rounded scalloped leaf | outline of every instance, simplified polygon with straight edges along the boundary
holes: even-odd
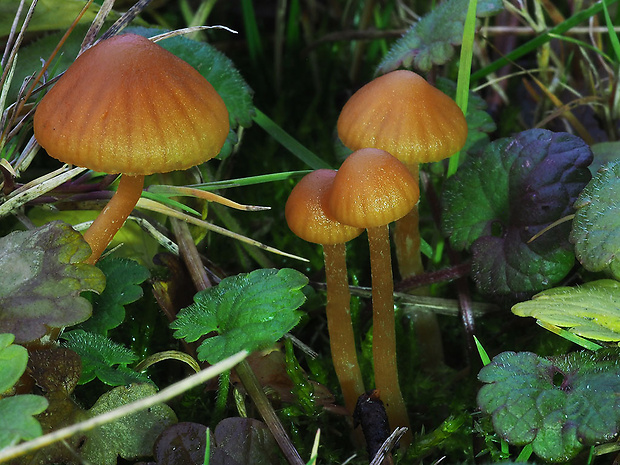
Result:
[[[13,344],[14,338],[14,334],[0,334],[0,396],[13,386],[17,382],[24,372],[26,368],[28,360],[28,351],[22,346]]]
[[[511,138],[500,139],[488,145],[482,154],[470,154],[457,173],[446,181],[442,199],[442,229],[450,238],[450,242],[456,250],[471,249],[473,277],[479,289],[485,294],[500,295],[526,295],[548,288],[563,278],[572,268],[574,261],[573,249],[568,242],[569,225],[561,225],[550,230],[532,242],[528,242],[532,236],[553,222],[573,212],[572,204],[591,177],[588,167],[592,160],[592,153],[583,140],[567,133],[556,133],[541,129],[526,130]]]
[[[581,193],[574,205],[577,210],[574,220],[570,237],[570,241],[575,244],[575,253],[578,259],[587,270],[595,272],[603,271],[615,278],[620,280],[620,162],[602,166],[597,174]]]
[[[510,444],[517,445],[531,444],[534,453],[546,461],[569,461],[585,446],[612,441],[618,434],[620,427],[620,399],[617,394],[620,390],[620,369],[617,348],[615,351],[577,352],[558,357],[544,358],[529,352],[504,352],[495,357],[491,363],[482,368],[478,376],[479,380],[484,383],[477,396],[477,402],[482,412],[491,415],[495,431]]]
[[[620,283],[613,280],[598,280],[576,287],[560,287],[551,289],[535,295],[532,300],[519,303],[512,307],[512,312],[519,316],[525,317],[529,316],[549,324],[566,328],[571,332],[580,336],[601,341],[620,341]]]
[[[43,336],[49,328],[59,328],[77,324],[90,317],[92,310],[91,304],[79,294],[84,291],[102,292],[105,286],[105,278],[102,272],[95,266],[79,263],[90,255],[90,248],[79,233],[73,230],[70,225],[57,221],[33,230],[21,232],[14,232],[0,239],[0,267],[7,271],[0,276],[0,332],[14,333],[16,342],[22,343],[35,340]]]
[[[284,268],[279,270],[273,269],[259,269],[247,274],[241,274],[223,279],[218,285],[197,293],[194,297],[194,304],[181,310],[170,326],[174,331],[174,338],[185,338],[188,342],[192,342],[213,331],[218,334],[204,340],[198,349],[198,359],[214,364],[242,350],[255,351],[271,346],[298,323],[302,314],[297,309],[304,303],[305,299],[302,289],[308,282],[307,278],[296,270]]]
[[[177,422],[177,417],[173,410],[165,404],[160,404],[131,414],[87,432],[85,440],[79,450],[82,458],[89,463],[101,465],[113,465],[117,463],[117,455],[127,460],[151,455],[154,444],[160,434],[171,425]],[[103,394],[88,412],[90,417],[95,417],[125,405],[146,397],[153,396],[158,391],[152,384],[132,384],[127,386],[119,386]]]

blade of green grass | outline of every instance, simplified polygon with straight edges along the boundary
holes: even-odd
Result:
[[[595,351],[602,348],[602,346],[568,331],[557,326],[538,320],[537,319],[537,324],[542,327],[551,332],[565,339],[589,350]]]
[[[312,152],[287,133],[278,125],[256,107],[254,119],[252,120],[295,156],[313,169],[332,169],[327,163]]]
[[[607,6],[605,2],[602,3],[607,28],[608,28],[609,37],[616,57],[616,61],[620,63],[620,43],[614,27],[613,21],[611,19]]]
[[[463,36],[460,56],[456,95],[456,102],[465,116],[467,113],[469,92],[474,40],[475,36],[476,15],[477,7],[477,0],[470,0],[464,26]],[[450,157],[447,175],[449,177],[455,174],[459,165],[460,151]]]
[[[505,65],[512,63],[521,57],[533,51],[553,38],[549,34],[561,35],[582,22],[597,14],[603,9],[603,5],[608,6],[613,4],[618,0],[603,0],[603,2],[598,2],[586,9],[577,13],[563,22],[522,45],[499,59],[471,75],[471,81],[475,82],[498,70]]]
[[[487,353],[486,351],[476,336],[474,336],[474,340],[478,351],[482,362],[485,366],[489,364],[490,362],[490,358]]]
[[[286,180],[292,178],[301,177],[311,172],[313,170],[300,170],[298,171],[292,171],[260,175],[243,178],[215,181],[205,183],[189,185],[188,187],[190,187],[207,191],[237,187],[248,186]],[[149,190],[153,192],[157,192],[157,186],[150,186]]]
[[[252,0],[242,0],[241,2],[245,33],[246,35],[246,39],[251,60],[256,64],[263,55],[263,47]]]

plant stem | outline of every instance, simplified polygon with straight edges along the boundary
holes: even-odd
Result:
[[[271,404],[265,394],[249,364],[244,360],[235,367],[236,372],[243,385],[281,449],[286,458],[291,465],[305,465],[290,439]],[[202,273],[195,267],[189,269],[193,281],[199,290],[203,290],[209,287],[210,283],[202,277]],[[199,255],[195,244],[192,240],[184,242],[183,246],[189,249],[186,253],[191,256]]]
[[[393,296],[393,280],[388,225],[367,228],[369,244],[372,282],[373,323],[373,358],[376,388],[380,391],[380,397],[385,406],[391,428],[402,427],[409,428],[408,432],[404,437],[403,442],[406,446],[412,439],[406,407],[400,388],[398,377],[395,330],[395,320]]]
[[[144,184],[144,176],[140,175],[134,176],[122,175],[120,179],[117,191],[89,228],[84,234],[84,238],[91,248],[93,254],[84,262],[90,264],[95,264],[99,259],[101,255],[133,210],[141,195]]]
[[[264,393],[255,375],[247,361],[243,360],[234,368],[243,385],[269,428],[285,456],[288,462],[292,465],[306,465],[291,442],[288,436],[268,399]]]
[[[330,245],[323,245],[323,250],[326,274],[327,298],[326,313],[332,358],[335,371],[341,387],[347,411],[352,415],[359,397],[364,391],[364,386],[358,361],[354,334],[350,312],[350,295],[347,276],[345,256],[345,243]]]

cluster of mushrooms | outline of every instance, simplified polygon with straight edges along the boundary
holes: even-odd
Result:
[[[358,90],[344,106],[337,123],[338,135],[343,144],[353,151],[337,170],[318,170],[308,174],[293,189],[286,204],[285,215],[290,229],[301,239],[323,245],[327,291],[326,314],[333,362],[348,413],[353,414],[357,400],[365,391],[358,362],[353,329],[350,316],[350,297],[345,257],[345,243],[361,234],[366,228],[370,249],[373,315],[373,359],[375,386],[385,407],[391,428],[409,426],[407,409],[400,389],[396,359],[395,321],[393,295],[393,278],[388,225],[395,221],[394,236],[399,269],[403,278],[423,272],[420,250],[417,204],[419,199],[418,164],[445,159],[463,148],[467,137],[467,125],[462,112],[453,100],[411,71],[398,70],[379,77]]]
[[[401,277],[422,272],[419,245],[417,203],[419,198],[418,165],[446,158],[463,148],[467,134],[467,126],[463,114],[453,101],[413,72],[400,70],[379,77],[356,92],[342,110],[337,126],[340,140],[353,151],[338,170],[318,170],[305,176],[293,190],[288,200],[285,213],[290,229],[302,239],[323,245],[327,287],[327,318],[333,362],[348,412],[352,413],[358,398],[365,390],[358,362],[349,306],[350,298],[345,258],[345,243],[367,231],[370,249],[373,311],[373,358],[375,381],[392,427],[409,425],[406,406],[398,383],[393,295],[393,279],[388,225],[397,220],[394,236]],[[92,250],[88,263],[94,264],[132,211],[141,196],[145,175],[187,169],[215,157],[224,145],[229,131],[229,117],[225,103],[204,77],[188,64],[146,38],[133,34],[123,34],[100,42],[80,55],[40,102],[34,116],[34,136],[48,154],[63,162],[102,172],[122,174],[116,193],[84,235]]]

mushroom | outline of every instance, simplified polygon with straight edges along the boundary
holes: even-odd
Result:
[[[291,231],[304,240],[322,245],[324,257],[327,289],[327,300],[326,311],[331,353],[335,371],[340,384],[347,411],[352,415],[358,398],[365,392],[360,368],[358,362],[353,328],[350,313],[350,298],[345,257],[345,243],[361,234],[364,229],[345,225],[330,218],[327,212],[327,195],[336,174],[335,170],[321,169],[312,172],[303,177],[291,192],[285,207],[285,216]]]
[[[130,214],[141,196],[145,175],[186,169],[211,159],[219,153],[229,133],[228,111],[222,99],[207,80],[189,64],[144,37],[133,34],[123,34],[100,42],[80,55],[39,103],[34,116],[34,133],[39,144],[53,157],[63,162],[102,172],[122,174],[115,194],[84,235],[93,252],[86,262],[94,264]]]
[[[425,79],[413,72],[405,70],[397,70],[378,77],[358,90],[347,102],[342,110],[337,123],[338,134],[344,145],[353,150],[370,147],[385,150],[406,164],[416,181],[420,163],[439,161],[456,153],[464,146],[467,136],[467,124],[462,112],[452,99],[428,83]],[[394,236],[399,270],[403,279],[423,272],[420,251],[420,240],[417,205],[410,213],[396,223]]]
[[[369,240],[371,268],[373,315],[373,361],[376,387],[380,392],[380,396],[385,405],[391,427],[409,426],[406,408],[399,384],[396,357],[395,322],[393,294],[393,281],[388,224],[405,216],[414,206],[419,198],[419,190],[417,180],[410,174],[405,165],[388,153],[380,149],[367,148],[356,151],[349,155],[336,174],[329,195],[329,212],[339,222],[359,228],[366,228]]]

